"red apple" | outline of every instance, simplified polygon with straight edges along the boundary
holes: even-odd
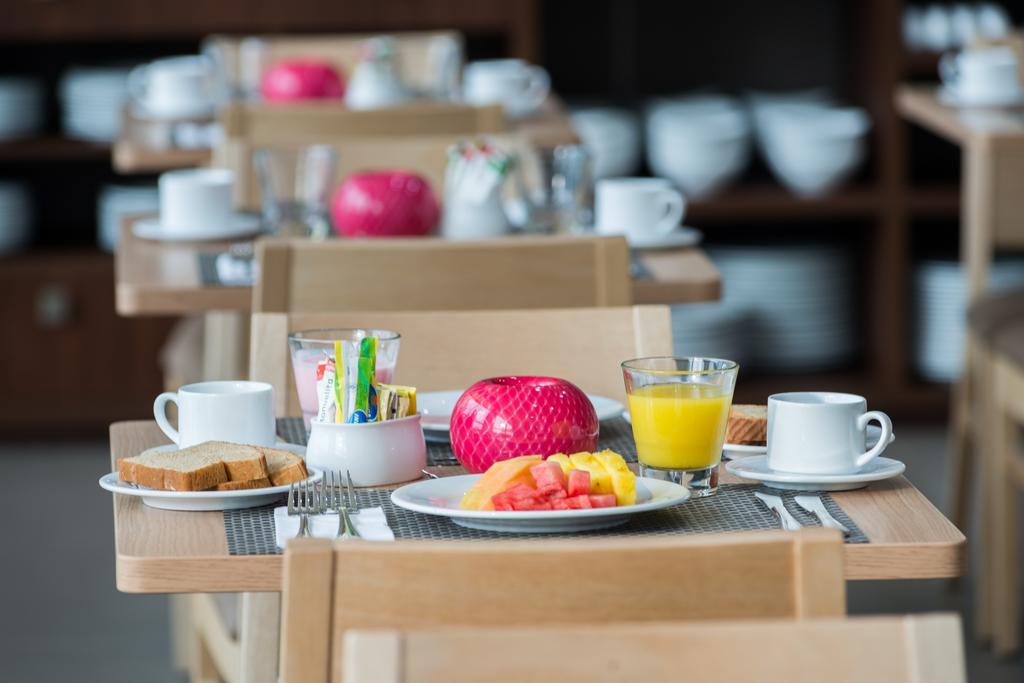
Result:
[[[453,408],[450,425],[450,436],[453,452],[467,470],[474,473],[485,471],[495,462],[523,455],[565,453],[595,450],[598,442],[599,423],[594,407],[584,392],[567,380],[548,377],[512,376],[487,379],[476,383],[460,397]]]
[[[440,217],[440,207],[437,199],[427,180],[415,173],[404,171],[381,171],[352,174],[336,189],[331,202],[331,213],[335,230],[342,236],[355,237],[375,237],[420,236],[430,233],[436,226]]]
[[[265,100],[272,102],[290,102],[315,99],[339,99],[344,96],[345,86],[341,76],[334,66],[327,62],[310,59],[296,59],[279,62],[265,72],[261,80],[261,93]]]

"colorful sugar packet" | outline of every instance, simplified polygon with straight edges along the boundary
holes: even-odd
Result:
[[[368,336],[357,340],[338,340],[334,342],[333,356],[327,355],[318,363],[316,375],[318,405],[317,422],[358,424],[405,417],[416,413],[415,388],[396,385],[377,385],[376,375],[378,337]],[[380,392],[386,388],[386,395],[382,404]]]

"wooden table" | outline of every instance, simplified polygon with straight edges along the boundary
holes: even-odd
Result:
[[[114,509],[117,589],[132,593],[227,592],[255,591],[274,592],[281,591],[282,555],[229,556],[222,512],[174,512],[145,507],[139,498],[114,495]],[[904,476],[860,490],[830,494],[868,536],[870,544],[846,544],[846,575],[850,580],[946,578],[962,576],[966,569],[966,539]],[[153,421],[115,423],[111,428],[112,467],[118,458],[130,456],[168,441]],[[723,472],[723,483],[741,483],[730,475]]]
[[[130,222],[125,220],[115,254],[116,306],[118,313],[127,316],[185,314],[219,311],[249,312],[253,288],[204,285],[199,270],[199,254],[224,252],[228,246],[228,242],[160,242],[138,238],[130,231]],[[721,296],[721,279],[717,269],[702,250],[694,248],[643,252],[638,256],[640,261],[654,277],[634,280],[634,296],[636,304],[663,304],[686,303],[716,300]]]

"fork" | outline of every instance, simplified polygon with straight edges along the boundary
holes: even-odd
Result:
[[[315,485],[311,487],[307,479],[306,481],[291,484],[287,499],[287,514],[291,516],[300,515],[300,521],[299,530],[295,537],[313,537],[309,524],[309,515],[320,514],[324,511],[324,500],[320,490]]]
[[[337,511],[339,518],[339,523],[336,538],[343,539],[359,538],[360,535],[351,520],[350,513],[358,512],[357,502],[350,474],[347,470],[343,479],[339,470],[338,472],[330,472],[326,475],[327,507],[333,511]]]

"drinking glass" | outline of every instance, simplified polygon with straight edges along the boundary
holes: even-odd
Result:
[[[718,470],[734,388],[739,366],[733,360],[693,357],[653,357],[629,360],[622,364],[632,426],[642,476],[667,480],[687,486],[695,497],[714,495],[718,487]]]
[[[337,164],[337,154],[332,147],[325,145],[267,147],[256,150],[254,160],[260,180],[263,216],[269,232],[281,236],[297,236],[324,239],[329,233],[328,203]]]
[[[592,157],[583,145],[560,145],[555,147],[541,149],[537,151],[535,177],[531,177],[527,183],[531,188],[527,191],[529,216],[527,228],[530,232],[567,233],[580,231],[592,223],[592,198],[593,192]]]
[[[318,412],[318,401],[316,387],[316,374],[318,363],[325,358],[334,358],[334,342],[338,340],[358,341],[365,337],[374,336],[378,337],[377,359],[375,376],[378,383],[392,383],[401,340],[399,332],[381,329],[347,328],[335,328],[300,331],[290,334],[288,339],[296,388],[304,423],[308,431],[311,422]]]

